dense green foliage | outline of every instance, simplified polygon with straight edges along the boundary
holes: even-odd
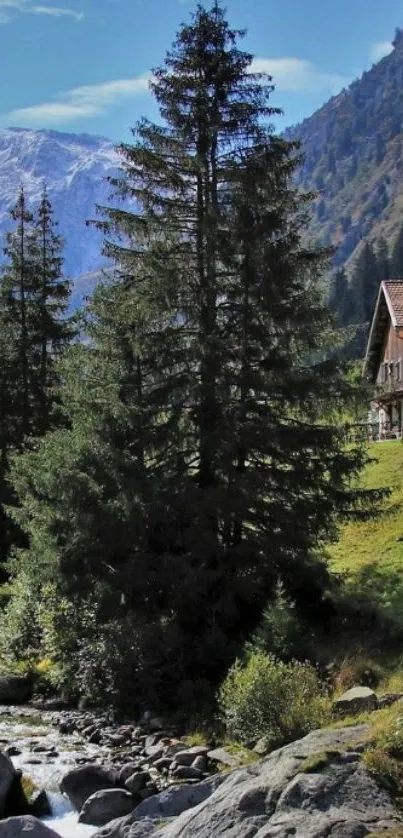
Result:
[[[339,324],[345,331],[345,337],[344,354],[350,358],[362,358],[365,353],[369,330],[373,316],[381,282],[390,278],[397,279],[403,279],[403,226],[393,249],[393,253],[389,256],[386,240],[381,239],[376,249],[368,242],[364,243],[356,259],[349,278],[344,268],[339,268],[331,280],[329,306],[336,316]]]
[[[363,239],[373,243],[383,238],[392,244],[401,226],[402,210],[402,189],[403,95],[402,90],[403,68],[403,32],[397,29],[392,52],[302,123],[291,130],[287,136],[301,140],[304,151],[304,160],[298,176],[299,182],[303,187],[317,191],[314,216],[311,228],[315,236],[336,247],[335,260],[337,266],[345,266],[349,270],[359,252]]]
[[[137,208],[101,208],[106,253],[116,261],[116,277],[96,290],[82,326],[89,340],[66,349],[57,369],[61,426],[49,430],[39,443],[13,458],[12,484],[19,502],[12,515],[29,540],[14,557],[15,593],[3,617],[3,632],[10,653],[50,657],[59,683],[74,694],[133,710],[136,704],[198,706],[209,699],[245,640],[259,624],[263,609],[282,590],[302,621],[323,626],[329,617],[328,572],[316,549],[336,535],[339,518],[369,513],[368,494],[350,486],[365,459],[362,450],[347,444],[336,419],[356,391],[328,354],[333,325],[322,299],[321,272],[327,266],[328,252],[304,245],[311,195],[296,191],[293,178],[300,161],[298,145],[273,135],[270,78],[250,72],[252,57],[237,46],[242,33],[231,30],[217,2],[208,11],[199,5],[190,24],[182,27],[163,67],[155,70],[152,87],[161,115],[161,126],[142,120],[134,131],[134,143],[120,146],[121,173],[111,182],[118,198],[132,198]],[[30,393],[21,415],[30,423],[34,396]],[[34,355],[34,369],[45,375],[40,352]],[[38,418],[46,415],[46,402],[38,402]],[[19,350],[31,346],[28,332]],[[28,380],[30,362],[20,373]],[[43,272],[41,290],[49,286]]]
[[[12,228],[7,235],[4,249],[5,261],[0,274],[0,530],[0,562],[7,558],[12,544],[20,538],[5,509],[12,499],[12,493],[7,479],[11,455],[32,445],[34,438],[43,435],[55,421],[52,411],[56,396],[54,388],[56,382],[55,359],[72,335],[72,330],[65,316],[69,293],[69,283],[62,275],[62,242],[57,234],[51,206],[45,191],[35,217],[29,211],[22,190],[11,213]]]
[[[232,736],[246,745],[251,746],[262,736],[266,741],[268,748],[278,747],[305,735],[311,730],[320,726],[330,719],[330,703],[327,699],[314,668],[310,664],[296,662],[284,663],[269,655],[254,652],[243,666],[238,660],[231,668],[220,689],[219,704],[227,730]]]

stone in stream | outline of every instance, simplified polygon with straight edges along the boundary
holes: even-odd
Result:
[[[105,789],[97,792],[90,796],[85,802],[80,813],[79,822],[96,826],[102,826],[117,818],[128,815],[134,809],[134,802],[131,794],[127,791],[120,789]]]
[[[60,791],[67,796],[72,804],[77,810],[81,810],[86,800],[96,792],[108,789],[112,789],[116,787],[116,776],[115,772],[101,766],[88,764],[79,768],[73,769],[64,776],[60,784]]]
[[[30,778],[21,776],[21,771],[17,770],[13,782],[7,796],[3,817],[7,817],[25,815],[33,815],[37,817],[43,817],[51,814],[51,808],[47,793],[36,786]]]
[[[0,822],[0,838],[27,838],[27,834],[31,838],[61,838],[59,835],[43,823],[32,816],[28,815],[12,817]]]
[[[6,810],[8,797],[13,786],[20,778],[21,774],[16,771],[10,759],[7,755],[0,753],[0,817],[3,817]]]

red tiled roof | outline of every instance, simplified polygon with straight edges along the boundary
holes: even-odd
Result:
[[[403,329],[403,280],[389,280],[382,283],[389,298],[391,313],[394,315],[394,326]]]

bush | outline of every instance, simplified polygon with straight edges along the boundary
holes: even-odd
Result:
[[[244,667],[238,660],[231,668],[220,690],[219,697],[219,705],[229,735],[249,746],[253,745],[259,738],[264,737],[270,747],[276,747],[296,739],[325,723],[330,717],[330,702],[321,686],[315,669],[308,663],[293,662],[284,663],[269,655],[253,653]]]
[[[377,687],[385,677],[386,673],[384,668],[377,662],[365,656],[359,656],[344,661],[336,674],[334,680],[334,685],[336,692],[344,692],[350,688],[358,685],[373,688]]]

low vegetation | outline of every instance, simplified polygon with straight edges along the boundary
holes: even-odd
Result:
[[[259,737],[264,737],[269,748],[279,746],[298,738],[330,721],[330,702],[320,685],[318,676],[314,668],[308,663],[295,662],[285,663],[276,659],[272,656],[257,652],[250,655],[244,666],[238,661],[233,665],[221,687],[219,698],[219,703],[227,731],[236,739],[246,744],[254,744]]]
[[[390,489],[390,494],[382,500],[379,513],[371,519],[364,522],[352,521],[342,527],[339,540],[328,549],[330,567],[336,573],[342,575],[349,590],[355,594],[362,593],[378,604],[384,613],[399,621],[402,619],[403,609],[403,443],[396,440],[391,440],[369,446],[370,461],[361,477],[361,485],[367,490],[385,488]]]

